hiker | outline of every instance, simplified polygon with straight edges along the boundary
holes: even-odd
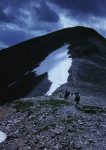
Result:
[[[64,98],[67,99],[67,90],[65,90]]]
[[[77,91],[75,94],[75,98],[76,106],[77,107],[80,102],[80,95]]]
[[[75,96],[74,95],[74,93],[71,93],[71,97]]]
[[[70,92],[67,90],[66,89],[64,96],[65,99],[69,98]]]
[[[71,96],[73,96],[73,93],[71,93]]]
[[[70,97],[72,101],[74,97],[74,93],[70,93]]]
[[[59,97],[62,98],[63,97],[63,93],[61,92],[60,91]]]
[[[67,98],[69,98],[70,94],[69,90],[68,92],[67,90]]]

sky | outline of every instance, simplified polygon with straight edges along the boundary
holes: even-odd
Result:
[[[10,46],[14,45],[23,41],[39,36],[64,28],[76,26],[84,26],[93,28],[96,30],[105,37],[106,37],[106,0],[1,0],[0,3],[0,47],[4,48]]]

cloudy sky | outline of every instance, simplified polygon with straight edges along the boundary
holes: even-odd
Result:
[[[106,0],[1,0],[0,3],[0,47],[5,47],[10,46],[15,44],[37,36],[46,34],[47,33],[52,32],[56,30],[68,27],[78,26],[79,25],[91,27],[95,29],[104,36],[106,37]]]

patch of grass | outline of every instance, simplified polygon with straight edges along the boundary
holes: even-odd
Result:
[[[67,101],[63,100],[56,100],[53,99],[49,100],[41,101],[40,104],[42,106],[52,106],[57,107],[63,105],[68,105],[69,103]]]
[[[105,109],[102,108],[98,106],[86,106],[88,105],[84,106],[81,108],[81,112],[82,111],[85,113],[92,114],[101,113],[105,113],[106,112]]]
[[[33,106],[33,102],[29,101],[19,101],[15,104],[14,108],[19,112],[24,112],[28,110],[29,108],[29,107]]]

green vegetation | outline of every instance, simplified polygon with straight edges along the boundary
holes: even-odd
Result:
[[[69,105],[69,103],[67,101],[63,100],[58,100],[52,99],[50,100],[40,101],[40,105],[43,106],[52,106],[57,107],[63,105]]]
[[[17,101],[15,104],[14,108],[19,112],[24,112],[28,110],[29,108],[29,107],[33,106],[33,102],[29,101]]]
[[[37,105],[35,105],[35,107],[31,110],[36,111],[37,111],[43,107],[48,107],[49,106],[54,107],[55,110],[55,107],[58,107],[62,105],[69,105],[69,102],[68,102],[64,100],[59,100],[51,99],[49,100],[39,101],[38,105],[39,104],[39,106]],[[19,112],[24,112],[28,110],[29,110],[30,106],[34,106],[33,102],[30,100],[24,101],[20,100],[22,101],[16,101],[13,103],[13,107]]]
[[[84,106],[81,108],[81,112],[82,111],[85,113],[90,113],[88,114],[92,113],[90,114],[101,113],[105,113],[106,111],[106,110],[98,106],[86,106],[88,105]]]

